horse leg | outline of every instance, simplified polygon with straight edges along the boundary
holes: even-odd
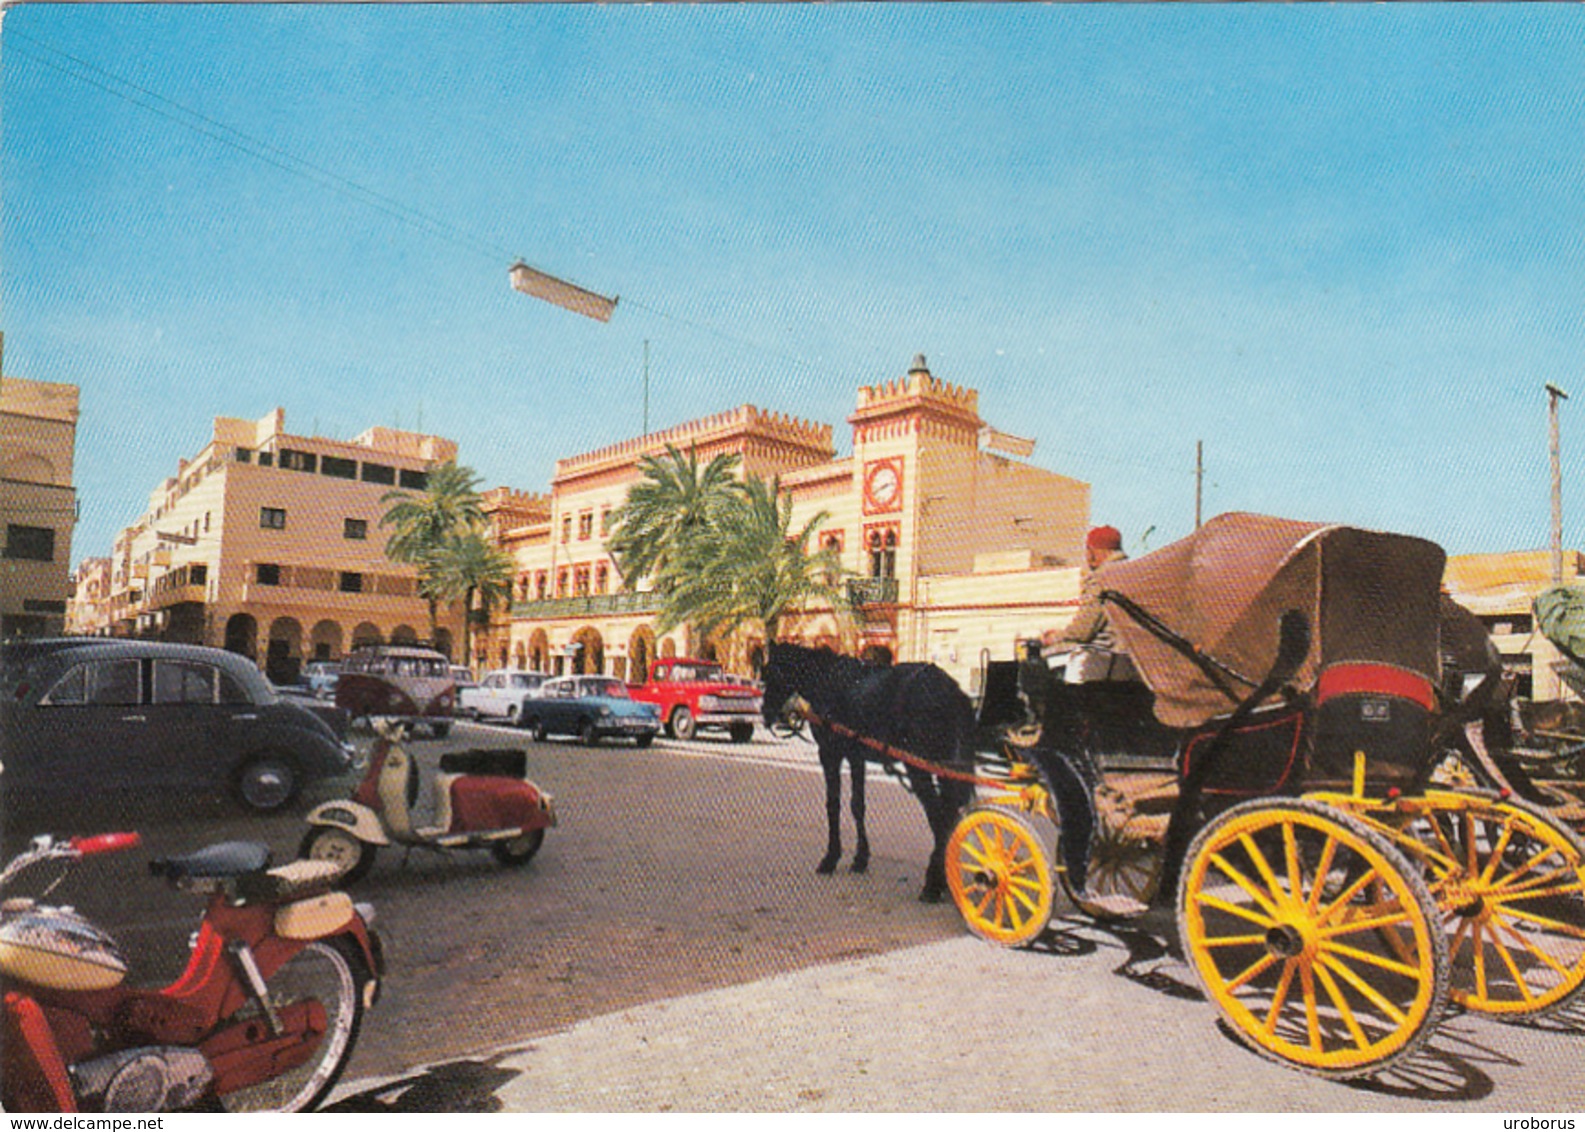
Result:
[[[841,854],[840,813],[841,792],[840,774],[843,761],[839,750],[830,750],[823,746],[820,750],[821,765],[825,783],[828,826],[828,843],[825,855],[817,866],[817,874],[826,875],[833,873]]]
[[[924,882],[918,897],[922,903],[940,903],[946,891],[945,864],[946,845],[952,830],[954,814],[950,813],[933,775],[916,768],[909,768],[909,775],[915,794],[924,810],[934,843],[925,872]]]
[[[855,873],[867,872],[870,854],[866,825],[866,760],[861,756],[850,758],[849,763],[851,786],[851,811],[856,830],[856,847],[850,870]]]

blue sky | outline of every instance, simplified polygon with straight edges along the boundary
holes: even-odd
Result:
[[[746,402],[834,425],[843,452],[857,386],[899,376],[921,351],[938,377],[979,389],[982,417],[1038,441],[1033,462],[1093,483],[1093,515],[1156,547],[1193,529],[1194,442],[1205,442],[1205,514],[1239,509],[1411,531],[1460,552],[1546,546],[1550,521],[1545,382],[1576,393],[1563,407],[1565,541],[1585,545],[1585,231],[1585,7],[1420,5],[30,6],[8,9],[0,26],[0,317],[7,375],[81,385],[76,557],[105,552],[160,479],[207,440],[214,415],[256,418],[282,405],[291,431],[347,438],[376,423],[450,435],[486,482],[543,491],[554,461],[640,432],[644,343],[650,342],[651,424],[657,429]],[[622,300],[611,324],[594,323],[511,292],[506,271],[516,257]]]

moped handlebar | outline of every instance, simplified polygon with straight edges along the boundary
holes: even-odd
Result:
[[[116,852],[134,848],[141,844],[141,835],[135,831],[110,833],[70,839],[70,844],[80,855],[87,856],[104,852]]]

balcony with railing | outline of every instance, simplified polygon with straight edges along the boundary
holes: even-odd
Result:
[[[897,603],[899,590],[897,578],[892,577],[849,578],[846,583],[849,604],[856,608],[871,605],[892,605]]]
[[[662,606],[662,595],[652,591],[552,598],[514,602],[510,610],[514,618],[544,620],[620,614],[646,614],[658,612]]]

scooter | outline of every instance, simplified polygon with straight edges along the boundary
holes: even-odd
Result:
[[[312,1108],[328,1094],[352,1054],[365,1011],[376,1002],[383,970],[381,942],[370,927],[374,910],[333,889],[335,873],[329,866],[299,861],[271,870],[268,846],[228,841],[187,855],[151,861],[151,873],[209,899],[184,974],[163,989],[126,987],[127,964],[114,939],[72,908],[15,896],[0,903],[0,984],[4,991],[0,1097],[6,1112],[158,1112],[188,1110],[294,1112]],[[40,835],[0,873],[0,891],[24,870],[46,861],[73,865],[86,856],[129,849],[141,843],[137,833],[113,833],[62,841]]]
[[[435,812],[421,826],[413,810],[424,786],[422,770],[402,745],[403,728],[378,724],[365,775],[349,799],[320,804],[306,816],[310,827],[299,848],[300,858],[334,863],[341,872],[340,883],[351,884],[368,873],[380,848],[396,844],[406,848],[439,851],[489,848],[501,865],[522,867],[541,849],[546,829],[557,824],[553,798],[526,778],[526,754],[523,750],[479,749],[443,754],[431,784]]]

